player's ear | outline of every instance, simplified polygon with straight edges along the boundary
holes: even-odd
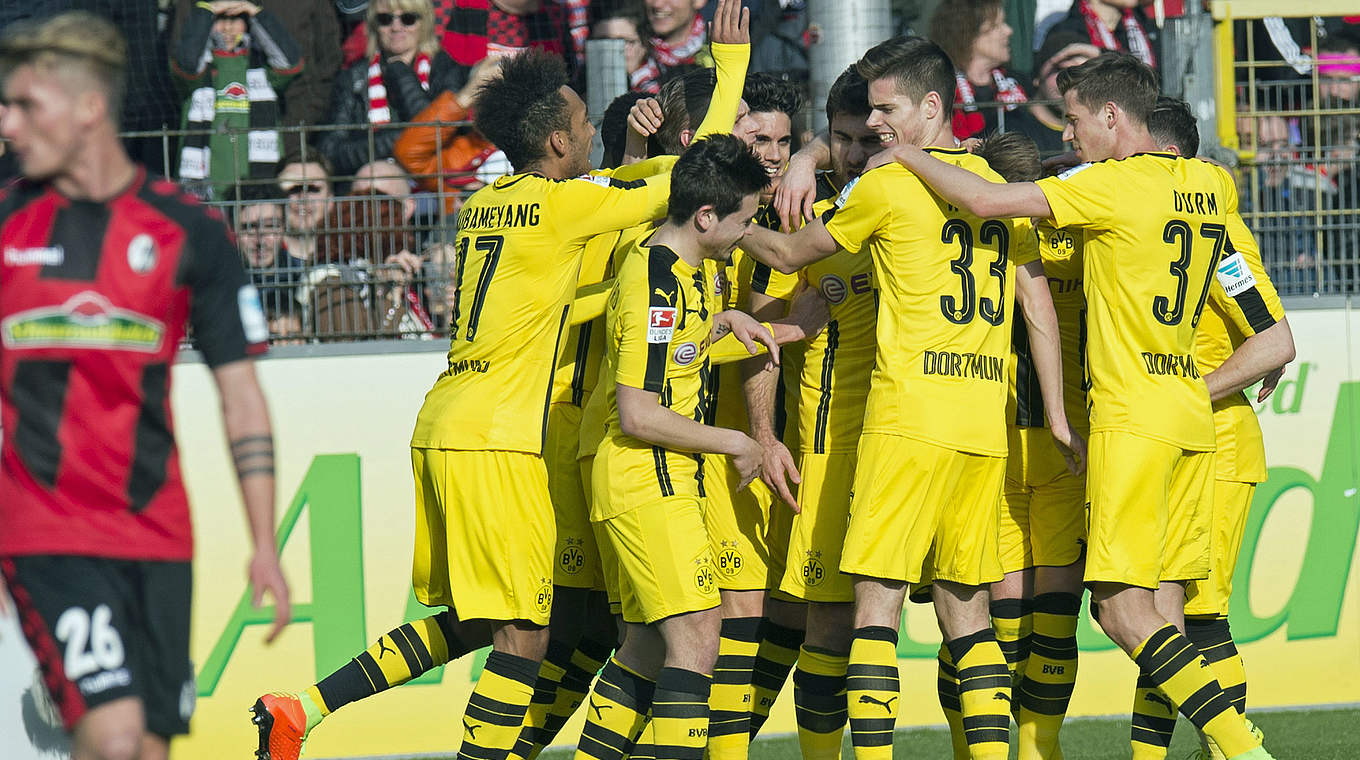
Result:
[[[689,147],[694,138],[695,130],[685,129],[680,132],[679,137],[680,143],[683,147]]]
[[[74,112],[75,121],[79,124],[86,125],[91,125],[103,119],[109,111],[109,105],[107,97],[92,87],[83,89],[75,95]]]
[[[1118,105],[1113,102],[1108,102],[1104,105],[1103,114],[1108,128],[1113,128],[1118,119],[1120,109]]]
[[[556,130],[550,133],[549,140],[549,146],[554,157],[559,158],[563,158],[568,155],[570,141],[567,132],[560,130]]]
[[[926,93],[921,105],[921,109],[926,120],[930,121],[937,118],[942,108],[942,99],[939,93],[932,90]]]
[[[701,205],[694,214],[693,221],[696,231],[700,233],[705,233],[711,230],[715,225],[717,221],[717,215],[713,205]]]

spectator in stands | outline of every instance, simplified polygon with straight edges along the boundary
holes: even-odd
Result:
[[[456,123],[470,121],[470,109],[479,87],[494,75],[498,67],[497,59],[488,58],[477,65],[463,88],[457,92],[443,92],[424,110],[415,116],[413,125],[404,130],[394,146],[394,156],[404,169],[414,177],[420,189],[429,192],[445,191],[443,212],[452,219],[461,205],[462,195],[482,187],[476,172],[497,149],[469,123]]]
[[[651,59],[659,69],[661,79],[667,78],[668,71],[690,64],[697,64],[710,68],[714,65],[707,47],[707,34],[705,22],[698,11],[707,0],[644,0],[648,41],[651,51]]]
[[[317,145],[339,174],[351,174],[372,161],[390,158],[401,129],[391,123],[409,121],[443,91],[458,91],[466,82],[465,73],[440,49],[435,30],[430,0],[376,0],[369,5],[366,27],[368,39],[367,57],[346,69],[337,77],[333,88],[329,120],[331,124],[352,127],[324,133]]]
[[[1333,34],[1319,41],[1318,65],[1319,87],[1319,105],[1325,108],[1352,108],[1360,103],[1360,41],[1348,35]]]
[[[573,79],[579,84],[583,79],[583,48],[588,25],[588,17],[583,0],[444,0],[453,6],[443,38],[444,48],[469,76],[471,68],[487,57],[498,58],[512,56],[528,48],[537,48],[562,56],[567,63]],[[580,37],[581,55],[577,55],[576,37]],[[579,34],[573,34],[573,26],[579,26]]]
[[[660,69],[651,58],[651,50],[642,37],[643,21],[642,6],[634,0],[625,0],[621,2],[596,4],[596,18],[591,29],[590,39],[619,39],[625,41],[624,54],[631,91],[652,94],[658,93],[660,86]]]
[[[333,172],[322,156],[311,154],[305,162],[298,159],[287,161],[278,173],[277,184],[286,198],[284,221],[284,243],[291,256],[309,263],[317,260],[317,236],[330,212],[333,196],[330,181]]]
[[[1004,102],[1005,130],[1039,134],[1041,127],[1022,105],[1029,101],[1023,87],[1002,68],[1011,56],[1010,41],[1013,31],[1006,21],[1001,0],[961,0],[938,6],[930,22],[930,39],[937,43],[955,64],[956,88],[952,130],[957,138],[964,139],[999,129],[1002,124],[1001,109],[996,107],[978,107],[977,103]]]
[[[1053,58],[1056,53],[1074,42],[1090,43],[1101,50],[1129,52],[1156,69],[1158,65],[1157,49],[1159,32],[1155,24],[1142,9],[1140,0],[1075,0],[1066,17],[1051,28],[1043,41],[1036,60],[1045,61]]]
[[[749,109],[745,118],[750,120],[754,135],[749,144],[771,178],[771,184],[762,195],[761,203],[769,203],[787,166],[793,147],[793,123],[803,106],[803,97],[797,85],[765,73],[748,74],[742,96]]]
[[[306,263],[289,255],[284,242],[284,196],[275,185],[248,185],[230,189],[228,207],[236,233],[237,245],[244,258],[253,283],[257,289],[269,323],[271,337],[299,335],[302,328],[299,306],[295,299],[296,287]]]
[[[303,68],[299,47],[275,16],[246,0],[219,0],[195,5],[172,44],[171,71],[188,96],[181,126],[190,132],[183,138],[177,177],[188,190],[205,199],[222,196],[225,189],[244,179],[269,180],[282,154],[277,126],[280,122],[279,94]]]
[[[752,49],[750,71],[768,73],[780,78],[795,82],[805,87],[809,77],[808,43],[810,39],[806,0],[751,0],[752,11],[751,26]]]
[[[1058,75],[1062,70],[1082,64],[1100,54],[1100,50],[1094,46],[1083,42],[1075,42],[1056,52],[1050,59],[1041,62],[1034,83],[1038,102],[1030,104],[1030,112],[1041,129],[1036,129],[1028,135],[1034,140],[1042,155],[1047,156],[1063,152],[1068,148],[1062,138],[1066,123],[1061,104],[1062,97],[1056,83]],[[1049,105],[1041,101],[1059,101],[1054,105]]]

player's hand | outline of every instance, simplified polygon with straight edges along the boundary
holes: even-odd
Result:
[[[1283,375],[1284,368],[1280,367],[1266,375],[1262,380],[1261,385],[1257,395],[1257,402],[1262,403],[1272,395]]]
[[[481,87],[496,77],[500,71],[501,60],[493,57],[487,57],[478,62],[469,73],[467,81],[455,96],[458,102],[465,110],[472,108]]]
[[[739,434],[742,440],[740,447],[737,451],[729,456],[729,460],[737,471],[740,479],[738,490],[744,490],[760,475],[764,454],[764,448],[752,438],[743,434]]]
[[[971,137],[965,139],[960,142],[960,147],[971,153],[975,153],[978,148],[982,145],[983,141],[981,138],[975,137]]]
[[[404,285],[408,283],[421,272],[423,265],[423,260],[418,256],[405,250],[387,257],[384,262],[387,266],[384,275],[384,279],[395,284]]]
[[[790,488],[790,483],[795,487],[801,483],[801,478],[792,455],[786,446],[776,438],[762,439],[763,455],[760,476],[761,480],[783,501],[796,513],[801,512],[794,489]]]
[[[866,172],[898,161],[897,146],[895,145],[880,151],[872,156],[867,160],[863,171]]]
[[[275,609],[274,623],[266,637],[266,642],[272,643],[282,630],[291,621],[291,606],[289,586],[282,573],[278,558],[271,547],[258,549],[249,564],[248,578],[252,591],[252,606],[257,609],[261,606],[265,591],[269,592],[274,601]]]
[[[753,356],[759,353],[759,343],[767,346],[772,364],[779,366],[779,346],[773,335],[757,319],[742,311],[734,309],[721,312],[714,317],[714,329],[710,339],[713,343],[731,331]]]
[[[791,232],[801,227],[805,221],[810,221],[814,218],[813,207],[816,200],[816,165],[812,158],[801,153],[792,155],[787,164],[782,178],[776,190],[773,202],[780,219],[782,229],[787,232]]]
[[[749,9],[743,8],[740,0],[719,0],[714,15],[712,24],[709,28],[710,41],[714,43],[729,44],[750,44],[749,23]]]
[[[635,133],[644,137],[649,137],[659,131],[664,121],[664,115],[659,101],[654,98],[643,98],[638,100],[630,110],[626,121],[630,129]]]
[[[1079,434],[1072,430],[1064,424],[1050,427],[1053,438],[1071,473],[1075,475],[1080,475],[1085,471],[1087,456],[1086,442]]]
[[[830,320],[829,303],[821,292],[816,288],[808,287],[798,292],[793,298],[787,318],[802,329],[805,339],[809,339],[820,333]]]

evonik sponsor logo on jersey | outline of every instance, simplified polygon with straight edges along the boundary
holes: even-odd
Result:
[[[154,353],[161,349],[166,331],[165,325],[160,321],[136,312],[116,307],[103,296],[93,291],[83,291],[59,306],[40,307],[12,314],[0,322],[0,340],[6,348],[99,348]]]

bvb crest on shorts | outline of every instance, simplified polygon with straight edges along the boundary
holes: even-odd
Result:
[[[541,582],[535,597],[535,605],[539,612],[547,613],[551,610],[553,597],[553,589],[550,579],[540,578]]]
[[[737,548],[737,542],[724,540],[720,543],[722,547],[717,557],[718,571],[725,577],[731,578],[739,574],[744,564],[744,560],[740,552]]]
[[[575,575],[581,572],[585,564],[585,556],[580,547],[583,542],[582,538],[574,539],[569,538],[564,542],[567,544],[560,554],[558,562],[561,569],[569,575]]]
[[[704,560],[696,560],[696,568],[694,574],[694,582],[697,589],[702,592],[706,592],[716,587],[716,578],[708,562]]]
[[[819,559],[821,551],[807,551],[807,558],[803,564],[802,569],[803,579],[805,584],[810,587],[814,587],[819,585],[825,580],[826,574],[824,566]]]

